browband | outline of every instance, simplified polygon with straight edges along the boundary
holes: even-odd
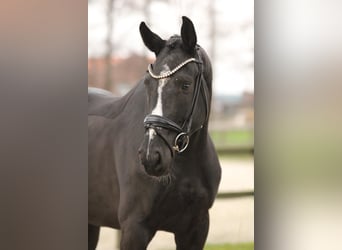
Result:
[[[191,62],[202,63],[195,58],[190,58],[185,61],[181,63],[172,70],[165,72],[159,75],[155,75],[152,71],[152,64],[149,64],[148,69],[149,75],[156,79],[161,79],[169,77],[172,75],[187,64]]]

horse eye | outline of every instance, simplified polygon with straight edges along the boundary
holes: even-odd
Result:
[[[184,90],[188,90],[190,86],[190,84],[188,83],[184,83],[182,86],[183,91]]]

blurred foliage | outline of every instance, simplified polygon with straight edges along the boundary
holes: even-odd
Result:
[[[214,245],[209,245],[205,246],[204,250],[253,250],[254,248],[254,243],[252,242],[250,243],[246,243],[232,244]]]

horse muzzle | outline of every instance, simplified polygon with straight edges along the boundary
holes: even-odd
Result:
[[[168,167],[166,167],[170,164],[167,164],[168,158],[172,158],[167,156],[165,152],[162,152],[162,148],[160,147],[154,147],[151,145],[147,145],[144,141],[142,145],[139,149],[139,155],[141,163],[144,167],[145,170],[148,175],[159,177],[168,174]]]

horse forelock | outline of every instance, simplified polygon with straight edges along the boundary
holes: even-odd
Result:
[[[182,43],[182,40],[180,36],[178,35],[174,35],[170,37],[166,42],[165,46],[169,48],[169,49],[173,49],[179,47],[181,47]]]

